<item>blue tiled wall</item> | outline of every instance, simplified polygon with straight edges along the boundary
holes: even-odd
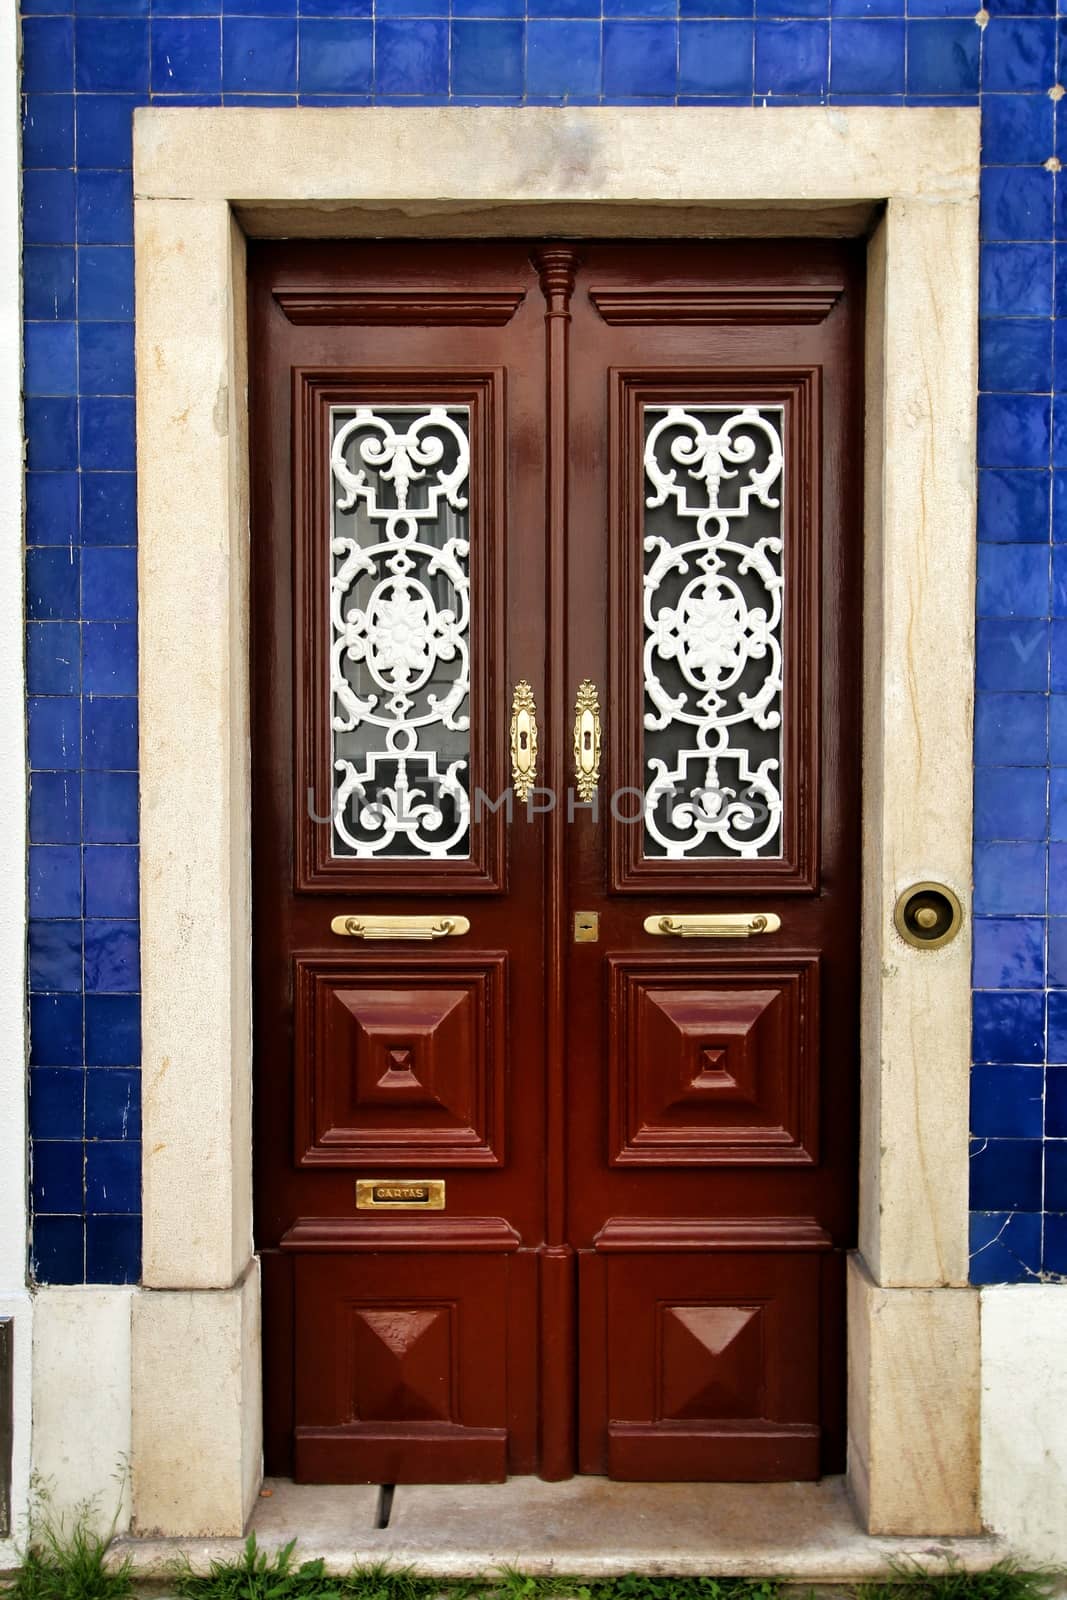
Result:
[[[974,0],[24,0],[26,422],[29,441],[27,589],[29,752],[32,771],[30,889],[34,1271],[41,1282],[124,1281],[139,1276],[139,1177],[135,522],[130,115],[138,104],[671,104],[982,104],[984,141],[980,441],[973,1198],[973,1278],[980,1283],[1067,1273],[1067,319],[1067,213],[1067,187],[1056,175],[1063,139],[1061,31],[1052,0],[995,0],[975,17]]]

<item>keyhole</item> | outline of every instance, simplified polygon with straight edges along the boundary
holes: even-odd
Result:
[[[583,735],[583,746],[586,751],[591,751],[591,746],[592,736],[590,731],[586,730]]]
[[[520,734],[520,748],[524,753],[528,750],[529,738],[527,731],[522,731]]]

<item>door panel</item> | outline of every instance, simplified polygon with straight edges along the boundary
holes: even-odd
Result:
[[[805,1477],[840,1466],[843,1447],[843,1253],[854,1239],[858,947],[861,253],[849,243],[539,244],[251,244],[256,1243],[263,1258],[268,1469],[326,1481],[494,1481],[510,1470],[658,1478]]]

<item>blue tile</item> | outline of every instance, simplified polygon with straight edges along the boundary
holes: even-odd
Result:
[[[1042,1267],[1045,1273],[1067,1276],[1067,1215],[1051,1213],[1045,1216]]]
[[[1053,236],[1053,174],[1040,167],[998,167],[986,168],[981,179],[981,235],[983,239],[996,241],[1033,240],[1050,240]]]
[[[1067,846],[1059,842],[1052,842],[1049,847],[1048,910],[1052,916],[1067,915]]]
[[[1045,1135],[1051,1138],[1067,1138],[1067,1067],[1053,1066],[1046,1071],[1045,1112]]]
[[[1049,780],[1049,837],[1054,840],[1067,840],[1067,768],[1058,767],[1050,769]]]
[[[136,844],[138,837],[138,790],[137,775],[132,772],[86,772],[83,778],[83,821],[85,842],[95,844]]]
[[[680,27],[679,89],[682,93],[751,95],[753,86],[753,25],[747,22],[713,21],[709,22],[683,22]]]
[[[343,94],[369,92],[372,85],[374,54],[373,26],[369,21],[338,20],[332,21],[301,20],[299,31],[299,82],[302,91]],[[395,37],[398,26],[384,23],[379,26],[377,38],[379,77],[382,51],[394,58],[399,54],[407,65],[410,82],[415,90],[447,87],[447,27],[443,24],[430,24],[439,31],[436,55],[429,45],[425,33],[427,23],[409,23],[410,37],[407,53]]]
[[[68,17],[49,17],[45,18],[24,18],[22,22],[22,87],[25,92],[70,92],[74,86],[74,33],[72,20]]]
[[[907,90],[909,94],[923,96],[966,95],[978,92],[981,31],[973,20],[918,20],[909,22],[908,40]]]
[[[987,0],[986,9],[992,16],[1053,16],[1056,12],[1056,0]]]
[[[33,623],[26,627],[26,666],[27,690],[32,695],[66,695],[78,692],[80,685],[81,647],[79,626],[73,623]]]
[[[31,996],[29,1004],[30,1034],[30,1061],[31,1065],[79,1066],[82,1062],[82,999],[80,995],[48,994]]]
[[[127,547],[87,546],[82,550],[82,616],[87,620],[133,621],[137,613],[137,568],[136,551]]]
[[[975,728],[975,757],[978,762],[987,764],[1044,765],[1048,756],[1048,703],[1043,695],[979,693],[976,703]]]
[[[139,1141],[100,1141],[87,1144],[85,1148],[85,1191],[87,1211],[94,1214],[121,1213],[139,1213],[141,1202],[141,1152]]]
[[[977,610],[980,617],[1019,617],[1034,618],[1050,615],[1050,564],[1048,547],[1034,544],[980,544],[978,555]]]
[[[1067,394],[1056,394],[1053,401],[1052,454],[1052,465],[1057,468],[1067,467]],[[1063,265],[1067,269],[1067,259]]]
[[[973,1209],[979,1211],[1040,1211],[1041,1205],[1042,1141],[1035,1139],[987,1139],[973,1142],[970,1163],[970,1202]]]
[[[79,92],[110,92],[143,93],[149,89],[149,31],[147,22],[140,19],[102,19],[98,17],[80,17],[75,21],[76,85]]]
[[[184,17],[180,19],[153,18],[151,34],[151,86],[154,93],[212,93],[222,90],[221,21],[218,17],[199,19]]]
[[[81,1140],[84,1126],[84,1094],[85,1074],[83,1069],[35,1067],[29,1073],[29,1121],[32,1137],[36,1140]]]
[[[976,988],[1041,988],[1044,981],[1044,922],[1036,918],[1012,917],[999,918],[977,917],[973,924],[974,957],[973,962],[973,980]]]
[[[1041,1216],[1034,1212],[974,1212],[970,1220],[970,1282],[975,1285],[1024,1282],[1036,1275],[1040,1268],[1041,1236]]]
[[[1067,987],[1067,919],[1053,916],[1048,920],[1047,949],[1047,980],[1050,986]]]
[[[1053,386],[1057,392],[1067,390],[1067,322],[1058,319],[1053,325]],[[1057,264],[1057,271],[1063,264],[1061,259]],[[1061,487],[1061,499],[1064,492]]]
[[[27,543],[31,545],[63,545],[77,543],[79,539],[78,476],[74,473],[28,473],[25,478]]]
[[[140,1060],[140,1005],[138,996],[107,994],[90,994],[85,997],[85,1058],[87,1066],[135,1066]]]
[[[92,397],[80,401],[80,449],[81,463],[84,469],[102,471],[132,471],[135,465],[134,405],[132,398]]]
[[[1053,764],[1067,764],[1067,696],[1052,694],[1048,701],[1049,723],[1049,758]]]
[[[864,18],[903,17],[905,8],[904,0],[831,0],[830,9],[832,18],[844,17],[855,18]]]
[[[78,15],[99,16],[114,16],[147,17],[150,9],[150,0],[73,0],[73,9]]]
[[[102,320],[133,319],[133,250],[127,247],[95,247],[80,249],[79,254],[78,295],[78,315],[83,320]]]
[[[41,1217],[34,1219],[31,1259],[31,1272],[36,1283],[61,1285],[79,1284],[84,1281],[84,1229],[80,1217]]]
[[[85,1135],[88,1140],[136,1141],[140,1136],[141,1100],[141,1075],[139,1069],[99,1068],[88,1071],[85,1092]]]
[[[28,619],[37,621],[78,619],[79,611],[79,550],[68,548],[36,547],[26,551],[26,605]]]
[[[1045,839],[1048,829],[1046,769],[1034,767],[981,767],[976,770],[974,832],[976,840],[1024,840]]]
[[[139,990],[139,946],[138,923],[130,921],[90,920],[85,923],[84,951],[85,985],[87,992],[104,993],[130,993]]]
[[[1067,991],[1053,991],[1048,994],[1047,1062],[1059,1064],[1067,1063]]]
[[[1067,691],[1067,621],[1057,618],[1051,622],[1051,667],[1049,680],[1051,689],[1058,694]]]
[[[143,95],[104,94],[100,95],[78,94],[76,106],[76,138],[79,163],[94,168],[124,168],[132,165],[132,126],[134,108],[146,102]]]
[[[1021,620],[980,619],[976,629],[978,662],[976,679],[979,690],[1018,690],[1043,691],[1048,687],[1049,671],[1049,625],[1046,621]]]
[[[141,1278],[141,1219],[139,1215],[90,1215],[86,1220],[86,1273],[90,1283],[122,1284],[136,1284]]]
[[[452,0],[452,19],[475,18],[521,18],[524,14],[523,0]]]
[[[47,398],[31,397],[26,399],[24,407],[25,428],[27,439],[27,462],[31,471],[52,471],[74,469],[78,463],[77,430],[77,403],[71,398]]]
[[[1045,94],[996,94],[984,96],[982,108],[982,157],[984,162],[999,164],[1042,163],[1054,153],[1054,129],[1053,104]]]
[[[31,920],[28,925],[28,959],[30,990],[34,993],[64,992],[71,993],[80,991],[82,984],[82,940],[81,923],[77,921],[53,921]]]
[[[603,15],[605,19],[628,17],[634,18],[645,17],[673,18],[677,16],[677,0],[603,0]]]
[[[370,17],[375,8],[370,0],[300,0],[299,13],[301,18],[318,18],[333,20],[345,17],[349,18]],[[379,16],[386,14],[379,3],[376,11]],[[428,7],[419,14],[426,14]],[[413,0],[414,4],[421,0]]]
[[[1029,1066],[979,1064],[972,1069],[970,1089],[970,1125],[972,1135],[979,1137],[1042,1138],[1044,1073]]]
[[[136,768],[138,756],[138,722],[137,701],[132,697],[96,698],[88,700],[83,707],[82,722],[82,766],[88,770],[132,770]]]
[[[386,21],[377,23],[375,39],[376,86],[379,92],[391,94],[410,94],[447,91],[449,70],[449,26],[444,20]],[[370,80],[370,52],[369,25],[360,25],[367,28],[366,88]],[[301,82],[305,82],[302,63]]]
[[[23,252],[23,282],[24,314],[27,319],[66,319],[74,316],[76,300],[75,279],[75,257],[72,249],[55,246],[28,246]]]
[[[1056,1212],[1067,1212],[1067,1141],[1050,1141],[1045,1148],[1045,1165],[1044,1206],[1047,1211]]]
[[[31,697],[27,704],[27,743],[30,765],[33,770],[64,770],[77,769],[80,762],[79,748],[80,736],[80,702],[74,697],[55,696],[51,697]]]
[[[30,774],[29,795],[29,838],[34,844],[70,844],[79,842],[81,822],[81,778],[75,771],[36,771]]]
[[[1039,993],[1000,991],[979,991],[973,995],[973,1019],[972,1050],[974,1062],[1009,1063],[1037,1063],[1043,1059],[1045,1006],[1044,994]]]
[[[460,21],[452,24],[452,92],[457,95],[509,95],[521,93],[523,84],[524,24],[516,21]],[[611,29],[650,30],[657,34],[662,30],[674,35],[674,27],[662,24],[614,23],[605,27],[605,87],[607,87],[607,38]],[[671,80],[673,93],[674,74],[672,42]],[[621,88],[619,92],[642,92]]]
[[[1052,555],[1052,597],[1051,608],[1053,617],[1067,617],[1067,546],[1053,546]]]
[[[783,21],[761,20],[756,26],[755,93],[761,96],[825,94],[827,87],[829,44],[829,25],[821,22],[787,20]]]
[[[130,245],[133,233],[133,213],[132,180],[129,172],[80,169],[77,180],[77,230],[79,243],[99,245]]]
[[[117,322],[89,322],[79,328],[78,345],[79,386],[82,396],[119,395],[132,395],[134,391],[134,331],[132,321]]]
[[[1004,392],[1048,392],[1051,388],[1052,356],[1052,324],[1037,319],[991,318],[980,321],[979,388]]]
[[[987,244],[980,248],[980,308],[983,315],[1036,316],[1043,317],[1051,315],[1053,307],[1053,250],[1049,244]]]
[[[558,17],[581,18],[600,18],[600,0],[527,0],[527,13],[530,18],[549,18]],[[739,4],[747,4],[748,8],[747,14],[751,15],[753,0],[735,0]],[[692,4],[704,4],[704,0],[692,0]],[[686,14],[683,1],[682,16]]]
[[[71,167],[74,163],[74,99],[72,95],[47,94],[41,95],[32,94],[24,96],[22,123],[22,145],[23,163],[26,168],[54,168]]]
[[[1051,439],[1051,402],[1047,396],[984,394],[979,397],[978,424],[979,464],[985,467],[1035,467],[1048,465]]]
[[[87,473],[82,473],[81,518],[81,538],[85,545],[133,545],[137,536],[136,511],[136,479],[133,473]]]
[[[225,17],[223,23],[223,87],[231,91],[274,93],[294,92],[296,88],[297,26],[295,20],[279,19]]]
[[[84,851],[85,913],[87,917],[116,918],[135,918],[138,914],[138,852],[137,848],[118,846],[87,846]]]
[[[984,469],[978,473],[978,531],[980,539],[988,542],[1003,541],[1044,543],[1048,541],[1050,510],[1050,476],[1044,469],[1022,470]],[[1010,329],[1019,325],[1008,320],[1004,325]],[[985,330],[1001,324],[985,322]],[[1049,324],[1029,324],[1025,326],[1043,326],[1047,329]]]
[[[599,22],[567,21],[531,21],[527,26],[526,88],[529,94],[564,98],[573,95],[595,95],[599,93],[601,73],[601,32]],[[682,84],[686,77],[686,37],[689,30],[704,25],[688,24],[681,29]]]
[[[128,695],[137,693],[137,637],[135,623],[86,623],[83,628],[83,688],[88,694]]]
[[[72,243],[75,238],[75,178],[73,172],[58,170],[37,170],[25,172],[23,179],[23,237],[27,245],[46,245]]]
[[[81,915],[80,862],[78,849],[61,846],[31,846],[29,852],[29,908],[31,917],[48,918],[76,918]]]
[[[1056,82],[1055,59],[1055,24],[1050,21],[994,17],[984,30],[983,53],[983,87],[987,90],[1028,90],[1047,92]]]
[[[830,85],[832,91],[862,94],[903,92],[905,75],[905,24],[901,21],[835,21],[833,28]]]
[[[980,843],[975,846],[974,857],[975,888],[974,893],[974,907],[976,915],[1041,914],[1045,911],[1045,850],[1040,843]]]

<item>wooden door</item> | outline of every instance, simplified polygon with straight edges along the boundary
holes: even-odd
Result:
[[[532,1471],[651,1478],[811,1477],[842,1464],[842,1250],[852,1242],[855,1177],[859,610],[858,258],[848,246],[507,243],[254,245],[250,250],[256,1243],[263,1262],[267,1466],[305,1481],[475,1481]],[[708,914],[766,932],[692,937],[686,923]]]

